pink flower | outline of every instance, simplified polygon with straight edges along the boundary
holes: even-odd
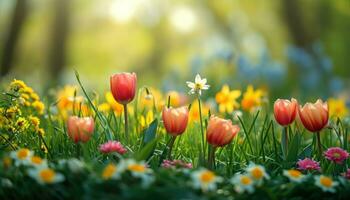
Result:
[[[324,152],[324,154],[325,158],[331,161],[333,161],[338,164],[342,164],[344,160],[345,160],[349,157],[349,153],[341,148],[337,147],[332,147],[328,149]]]
[[[350,180],[350,168],[346,170],[348,171],[344,172],[346,173],[342,173],[342,176],[347,179]]]
[[[320,167],[319,162],[313,161],[315,160],[308,158],[304,158],[306,159],[300,160],[298,161],[297,164],[299,170],[320,170]]]
[[[99,150],[101,150],[99,151],[106,154],[107,153],[116,152],[122,155],[123,154],[127,152],[127,151],[121,143],[117,141],[108,141],[108,142],[101,145],[100,146]]]
[[[164,168],[183,168],[192,169],[192,163],[187,163],[181,160],[163,160],[163,162],[161,166]]]

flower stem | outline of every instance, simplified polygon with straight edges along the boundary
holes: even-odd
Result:
[[[76,156],[79,160],[80,156],[80,143],[78,143],[80,142],[76,143]]]
[[[202,115],[201,104],[201,100],[199,96],[198,97],[199,112],[200,120],[200,127],[202,139],[202,143],[203,157],[205,157],[205,152],[204,141],[204,137],[203,122]]]
[[[285,126],[284,129],[284,133],[283,131],[284,137],[284,144],[283,142],[285,153],[285,157],[287,157],[288,153],[288,126]]]
[[[320,135],[320,132],[318,132],[316,133],[317,139],[318,152],[318,156],[320,160],[322,156],[322,147]]]
[[[125,104],[123,105],[124,109],[124,113],[125,127],[125,135],[128,139],[128,117],[127,104]]]
[[[215,166],[215,155],[216,147],[214,147],[210,145],[208,147],[208,169],[212,170]]]
[[[172,139],[171,137],[170,142],[168,146],[169,150],[168,151],[168,155],[167,157],[170,161],[171,157],[171,153],[176,139],[176,136],[172,136]]]

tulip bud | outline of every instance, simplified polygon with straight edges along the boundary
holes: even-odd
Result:
[[[310,103],[306,103],[303,107],[299,106],[299,116],[305,128],[312,132],[318,132],[324,128],[327,125],[329,116],[328,107],[328,106],[327,102],[323,102],[322,100],[318,99],[314,104]]]
[[[215,116],[211,116],[208,124],[207,131],[207,135],[206,133],[208,143],[216,147],[220,146],[221,147],[226,145],[230,143],[235,136],[236,136],[240,129],[238,125],[232,125],[232,123],[230,120],[226,120]]]
[[[93,118],[90,117],[80,118],[76,116],[72,116],[68,118],[67,124],[68,134],[71,139],[76,143],[80,142],[80,141],[84,143],[88,141],[93,133],[94,129],[94,122]]]
[[[111,76],[110,81],[111,92],[112,92],[114,98],[118,103],[126,105],[134,99],[136,87],[137,77],[135,73],[119,73]]]
[[[297,112],[297,108],[298,104],[296,100],[293,97],[291,101],[284,99],[277,99],[274,104],[274,115],[276,120],[280,125],[285,126],[289,125],[290,124],[295,120]]]
[[[170,108],[164,107],[163,111],[162,112],[162,117],[165,128],[167,132],[168,133],[174,136],[177,136],[182,134],[186,129],[188,121],[189,116],[189,112],[186,106],[183,107],[177,108]]]

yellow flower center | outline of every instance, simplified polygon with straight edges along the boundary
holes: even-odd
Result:
[[[39,175],[42,180],[46,183],[48,183],[53,182],[53,181],[55,177],[55,172],[53,170],[49,169],[44,169],[40,171]]]
[[[292,177],[299,178],[301,176],[301,172],[297,170],[291,169],[293,170],[288,170],[288,174]]]
[[[330,187],[332,187],[333,182],[331,178],[327,177],[321,177],[320,180],[321,185],[322,185],[329,188]]]
[[[203,85],[199,83],[195,83],[195,89],[197,90],[201,90],[203,87]]]
[[[251,172],[251,176],[252,174],[253,178],[257,179],[261,179],[262,178],[264,174],[262,170],[259,168],[254,168]]]
[[[33,163],[38,165],[42,163],[42,159],[41,158],[37,156],[33,156],[31,159],[32,163]]]
[[[200,177],[200,180],[205,183],[209,183],[213,181],[215,178],[215,174],[213,172],[209,171],[206,171],[202,173]]]
[[[335,153],[332,155],[336,158],[340,158],[341,157],[339,153]]]
[[[133,165],[129,165],[128,168],[130,171],[143,173],[144,171],[145,173],[146,167],[144,165],[136,164],[131,164]]]
[[[114,164],[110,164],[108,165],[107,165],[102,174],[102,178],[104,179],[108,179],[112,177],[115,172],[116,172],[117,168]]]
[[[28,157],[30,152],[30,150],[26,148],[18,150],[17,155],[18,158],[22,160]]]
[[[244,185],[249,185],[253,182],[252,181],[248,176],[242,176],[241,179],[241,183]]]

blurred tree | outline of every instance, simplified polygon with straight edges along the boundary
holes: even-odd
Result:
[[[28,6],[27,5],[27,0],[17,0],[15,4],[15,7],[13,12],[13,16],[10,24],[9,25],[7,38],[4,43],[2,54],[1,66],[0,71],[0,76],[2,77],[8,74],[10,71],[13,65],[13,61],[16,45],[18,41],[23,25],[27,15]]]
[[[53,4],[54,13],[52,26],[51,31],[51,37],[50,39],[51,43],[49,49],[48,62],[48,66],[50,78],[51,86],[55,86],[59,81],[60,75],[64,68],[66,64],[65,59],[66,41],[68,34],[68,24],[70,15],[69,8],[69,4],[70,0],[55,0]]]

